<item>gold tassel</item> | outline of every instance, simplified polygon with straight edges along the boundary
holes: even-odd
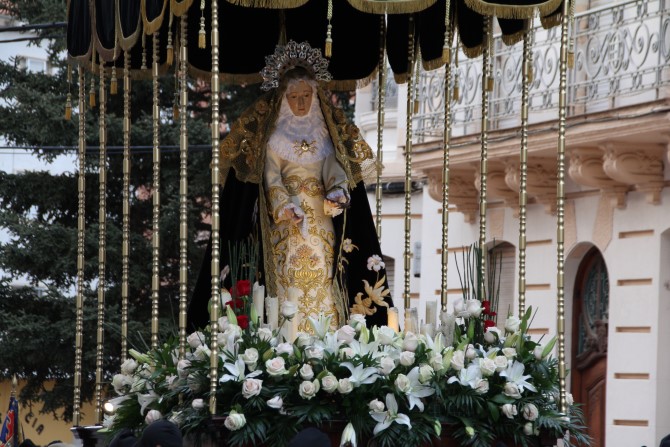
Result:
[[[71,121],[72,111],[72,104],[71,93],[68,92],[67,97],[65,109],[64,119],[67,121]]]
[[[198,47],[202,49],[206,48],[206,40],[205,19],[204,17],[205,1],[201,0],[200,5],[201,15],[200,22],[200,26],[198,34]]]
[[[569,39],[568,56],[567,62],[569,70],[570,69],[574,68],[574,51],[576,35],[575,22],[575,1],[565,0],[570,2],[570,9],[569,13],[570,27],[572,35]]]
[[[110,94],[112,95],[116,95],[118,90],[116,74],[116,68],[117,67],[113,66],[111,71],[110,88]]]
[[[332,25],[331,23],[333,11],[333,4],[332,0],[328,0],[327,15],[328,24],[327,29],[327,33],[325,41],[325,57],[332,58]]]
[[[458,63],[458,58],[459,38],[457,33],[456,38],[455,55],[455,59],[454,63],[455,67],[454,73],[455,73],[454,81],[453,96],[453,101],[458,103],[460,96],[459,80]]]
[[[445,29],[443,49],[443,54],[442,59],[448,64],[451,60],[451,43],[450,39],[451,35],[450,25],[450,0],[446,0],[445,19]]]
[[[172,35],[173,19],[173,15],[171,10],[170,12],[169,25],[167,38],[166,51],[166,63],[168,67],[172,66],[174,57],[173,54],[173,45],[172,41],[173,37]]]

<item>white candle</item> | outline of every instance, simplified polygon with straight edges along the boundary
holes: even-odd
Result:
[[[437,303],[434,301],[427,301],[425,305],[425,322],[428,324],[435,324],[436,320],[437,307]]]
[[[274,330],[278,328],[278,317],[279,313],[278,298],[276,297],[267,297],[267,299],[265,300],[267,315],[268,316],[267,321],[270,325],[270,329]]]
[[[255,282],[253,286],[253,305],[259,318],[259,321],[254,323],[262,324],[264,321],[264,310],[265,290],[265,286],[261,286],[258,282]]]
[[[394,307],[388,309],[388,316],[387,325],[391,328],[396,332],[399,332],[399,324],[398,309]]]
[[[291,320],[285,323],[285,327],[287,328],[286,337],[287,341],[293,343],[297,336],[298,331],[299,319],[300,311],[298,311]],[[297,309],[300,309],[299,300],[302,295],[302,291],[295,287],[288,287],[288,301],[294,303]]]

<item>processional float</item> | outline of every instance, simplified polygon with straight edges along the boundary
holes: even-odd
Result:
[[[123,133],[122,323],[121,328],[122,362],[127,359],[130,193],[130,88],[133,79],[152,79],[153,123],[151,347],[158,345],[158,317],[161,192],[160,177],[161,170],[159,78],[173,75],[179,91],[175,106],[178,111],[180,167],[179,200],[179,334],[181,355],[186,348],[187,256],[188,77],[198,78],[211,85],[211,227],[212,238],[211,321],[215,323],[220,315],[220,213],[219,96],[221,83],[252,83],[261,81],[259,74],[276,45],[291,40],[309,42],[313,48],[321,48],[330,62],[331,90],[352,90],[376,79],[378,106],[376,210],[376,228],[380,238],[382,229],[381,151],[384,122],[384,96],[388,64],[396,83],[407,83],[404,201],[404,255],[403,308],[410,309],[410,252],[413,122],[415,106],[421,100],[418,85],[419,73],[444,67],[442,201],[441,300],[442,311],[447,309],[450,132],[452,125],[452,105],[460,99],[459,57],[482,59],[479,190],[479,246],[486,244],[489,95],[493,88],[493,32],[499,32],[506,45],[523,44],[523,56],[520,66],[522,85],[520,140],[519,244],[518,313],[525,313],[526,187],[528,129],[528,93],[533,74],[533,22],[537,17],[545,29],[559,26],[561,34],[557,156],[557,340],[560,380],[560,409],[566,410],[564,314],[564,193],[567,68],[572,63],[573,41],[569,33],[574,20],[574,0],[223,0],[219,1],[167,0],[69,0],[67,42],[70,71],[77,72],[78,96],[76,106],[81,118],[97,104],[99,124],[99,266],[98,273],[95,411],[97,422],[103,419],[103,347],[105,314],[106,186],[106,142],[105,105],[108,94],[116,94],[121,84],[124,108]],[[86,148],[85,119],[79,119],[78,234],[75,367],[73,420],[75,427],[80,425],[83,326],[85,161]],[[217,379],[217,340],[215,324],[210,345],[212,351],[210,412],[215,415]],[[66,116],[70,116],[74,101],[68,93]],[[485,274],[486,262],[481,262],[482,278]]]

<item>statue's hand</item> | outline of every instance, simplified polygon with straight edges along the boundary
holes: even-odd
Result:
[[[283,210],[281,214],[282,216],[282,220],[289,220],[295,225],[300,224],[303,220],[305,215],[303,210],[299,206],[292,204],[287,204]]]
[[[343,189],[338,187],[330,191],[326,196],[326,200],[330,201],[336,204],[342,208],[345,208],[349,203],[349,197]]]

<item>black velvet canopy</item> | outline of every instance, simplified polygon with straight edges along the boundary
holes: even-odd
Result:
[[[329,66],[333,79],[330,89],[354,89],[358,82],[368,80],[376,73],[383,47],[397,83],[407,79],[410,32],[414,28],[413,38],[417,40],[424,69],[431,70],[445,65],[444,57],[446,5],[450,5],[449,20],[466,55],[471,58],[480,55],[484,38],[484,15],[496,16],[506,44],[513,44],[521,39],[529,18],[539,15],[545,27],[557,25],[562,18],[563,0],[449,0],[332,0],[332,55]],[[161,65],[167,63],[168,43],[171,39],[175,48],[180,17],[187,14],[188,63],[193,75],[208,76],[211,71],[211,1],[172,0],[68,0],[67,48],[70,58],[86,66],[92,60],[92,51],[107,64],[123,65],[123,51],[129,51],[134,76],[150,75],[152,60],[152,34],[158,33],[159,45],[158,58]],[[225,82],[259,82],[258,74],[265,64],[265,56],[272,54],[277,43],[290,40],[307,41],[314,47],[324,50],[328,24],[328,0],[218,0],[219,56],[219,73]],[[201,49],[197,43],[204,17],[205,47]],[[146,67],[142,68],[142,54],[146,59]]]

